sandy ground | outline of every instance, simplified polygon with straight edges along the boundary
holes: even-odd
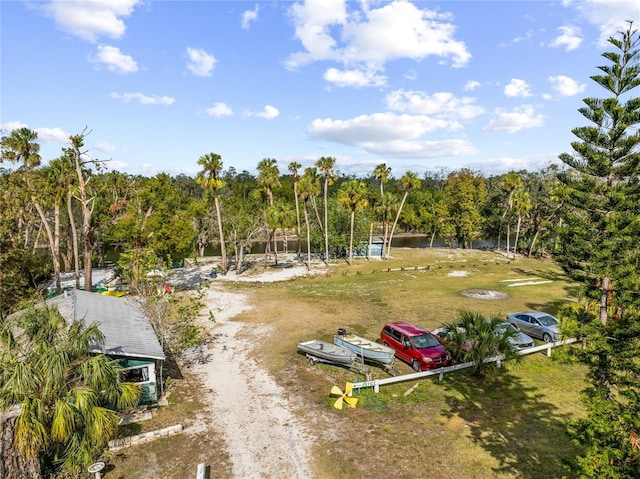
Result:
[[[209,288],[203,300],[208,310],[199,320],[200,326],[214,338],[209,347],[206,360],[194,365],[192,370],[199,375],[209,396],[204,402],[211,405],[206,417],[202,417],[187,432],[200,432],[212,427],[225,437],[227,451],[231,460],[234,478],[311,478],[310,463],[310,453],[314,438],[304,424],[297,420],[294,413],[296,405],[287,400],[283,390],[251,354],[251,348],[246,339],[240,339],[243,328],[252,328],[252,335],[269,332],[266,327],[230,321],[234,316],[253,307],[244,295],[227,291],[224,283],[230,281],[277,281],[307,274],[305,267],[293,266],[286,268],[271,268],[256,274],[237,276],[233,273],[210,281]],[[193,268],[188,274],[205,278],[211,268]],[[215,322],[208,319],[209,310],[214,314]],[[255,327],[264,329],[255,333]]]

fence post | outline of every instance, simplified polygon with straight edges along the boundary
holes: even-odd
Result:
[[[196,479],[206,479],[205,475],[206,471],[206,468],[204,463],[200,463],[197,467],[197,474]]]

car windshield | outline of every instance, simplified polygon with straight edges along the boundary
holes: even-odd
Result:
[[[508,323],[503,323],[496,326],[496,330],[499,332],[513,331],[517,332],[517,330],[512,324]]]
[[[546,315],[548,316],[542,316],[538,318],[537,318],[540,323],[545,326],[554,326],[558,324],[558,322],[554,317],[550,316]]]
[[[412,337],[411,340],[413,344],[416,349],[424,349],[440,345],[440,343],[432,334],[428,333],[421,335]]]

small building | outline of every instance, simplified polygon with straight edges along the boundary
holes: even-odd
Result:
[[[140,384],[142,389],[140,404],[152,404],[157,402],[159,397],[158,385],[161,380],[162,362],[166,359],[162,347],[147,316],[136,301],[127,297],[117,297],[75,289],[45,301],[48,306],[57,308],[62,317],[69,322],[83,320],[87,325],[95,322],[104,336],[104,341],[90,345],[90,351],[97,354],[104,354],[119,361],[125,372],[124,380]]]

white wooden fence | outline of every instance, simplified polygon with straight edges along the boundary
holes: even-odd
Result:
[[[467,362],[432,370],[419,372],[381,379],[370,380],[353,383],[353,389],[372,388],[376,394],[379,392],[379,387],[385,385],[439,375],[439,380],[442,380],[445,373],[475,366],[475,362]],[[547,356],[551,356],[551,351],[553,347],[574,343],[578,341],[577,337],[564,340],[548,343],[538,346],[519,350],[517,354],[526,355],[541,351],[547,351]],[[499,368],[501,366],[501,362],[504,358],[503,354],[484,359],[484,362],[496,362]]]

